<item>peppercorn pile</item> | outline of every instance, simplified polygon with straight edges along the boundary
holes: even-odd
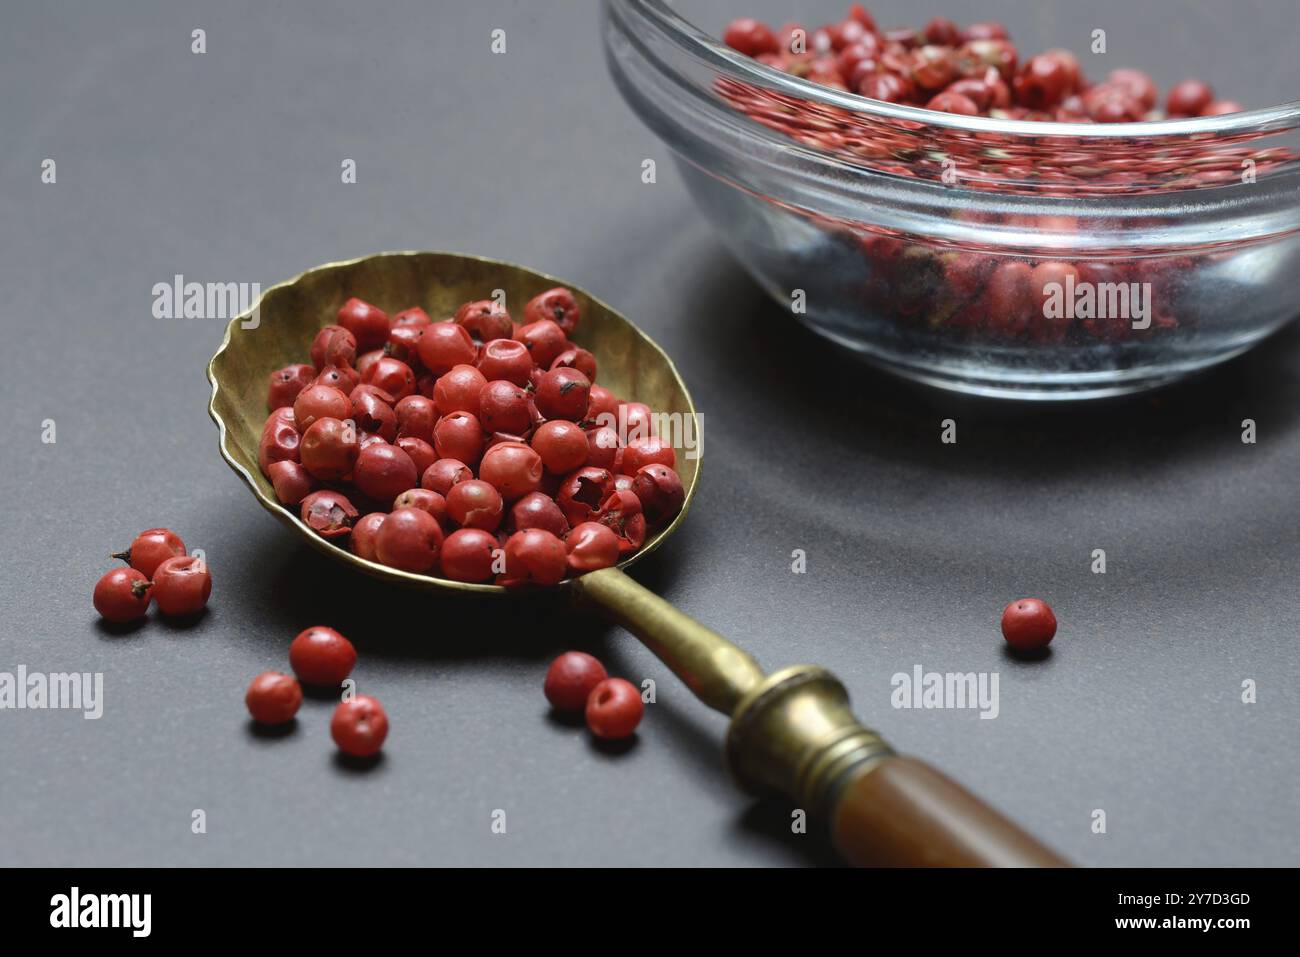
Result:
[[[166,616],[180,618],[198,615],[204,608],[211,593],[212,577],[202,554],[188,555],[183,540],[167,527],[147,529],[137,535],[128,548],[111,556],[125,561],[128,566],[113,569],[103,575],[93,588],[92,601],[99,615],[110,623],[122,625],[142,619],[155,599],[161,613]]]
[[[776,32],[754,19],[739,19],[728,25],[723,38],[729,46],[772,67],[829,86],[887,102],[916,105],[943,112],[1027,120],[1112,123],[1239,112],[1244,108],[1234,101],[1216,99],[1209,85],[1193,78],[1179,83],[1168,92],[1163,113],[1157,109],[1158,87],[1148,75],[1136,69],[1115,69],[1104,82],[1092,84],[1085,79],[1078,60],[1071,52],[1057,48],[1031,57],[1022,64],[1005,27],[995,22],[974,23],[964,28],[945,18],[933,18],[923,27],[880,30],[871,14],[855,2],[843,21],[810,31],[792,22]]]
[[[569,289],[556,287],[529,299],[519,325],[495,299],[465,303],[450,320],[435,322],[418,306],[392,316],[355,297],[342,304],[335,324],[324,327],[310,346],[311,364],[290,365],[271,374],[259,464],[282,504],[299,509],[303,521],[325,539],[349,546],[360,557],[404,570],[475,583],[552,585],[569,576],[613,565],[642,547],[648,531],[670,522],[685,502],[673,447],[653,434],[653,414],[645,404],[623,401],[596,383],[597,359],[568,339],[580,322],[580,307]]]
[[[883,101],[961,115],[1015,120],[1110,124],[1234,113],[1244,109],[1238,102],[1217,98],[1209,85],[1197,79],[1182,80],[1167,91],[1162,110],[1157,85],[1143,70],[1116,69],[1100,82],[1090,82],[1073,52],[1055,48],[1022,60],[1004,25],[988,21],[963,27],[939,17],[920,28],[880,29],[869,11],[854,3],[843,21],[810,30],[794,22],[775,30],[753,19],[735,20],[723,34],[727,45],[775,69],[836,89]],[[845,109],[721,77],[716,84],[720,95],[754,120],[803,142],[894,175],[938,180],[955,169],[963,187],[1025,193],[1133,192],[1210,187],[1238,181],[1243,159],[1250,159],[1261,173],[1294,158],[1285,148],[1254,149],[1240,144],[1251,137],[1236,136],[1233,143],[1145,141],[1116,131],[1116,138],[1086,142],[1069,137],[1015,138],[900,121]]]

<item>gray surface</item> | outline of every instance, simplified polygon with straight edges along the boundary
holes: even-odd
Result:
[[[468,606],[388,590],[329,566],[267,517],[218,457],[202,369],[221,336],[220,322],[153,320],[150,287],[169,278],[273,283],[316,263],[389,248],[449,248],[513,259],[573,279],[642,323],[677,360],[706,420],[708,452],[692,517],[638,576],[685,610],[740,641],[767,665],[813,660],[841,674],[861,711],[900,746],[940,764],[1084,864],[1297,864],[1297,476],[1300,472],[1296,329],[1197,385],[1154,398],[1071,410],[1015,410],[910,389],[832,356],[765,303],[696,216],[667,161],[654,187],[638,180],[643,157],[667,158],[606,82],[592,4],[186,5],[29,5],[7,11],[0,46],[6,148],[0,158],[4,543],[0,669],[104,671],[107,713],[97,723],[68,712],[0,712],[0,864],[765,864],[818,860],[812,839],[784,836],[785,809],[756,807],[730,789],[718,761],[723,725],[624,633],[529,605]],[[254,673],[286,666],[286,644],[302,626],[337,624],[360,646],[360,688],[383,699],[394,725],[383,763],[363,774],[337,764],[326,732],[330,703],[309,700],[288,739],[254,737],[240,701]],[[157,620],[125,635],[98,627],[88,595],[110,552],[152,524],[168,524],[207,552],[216,576],[210,614],[187,630]],[[571,645],[600,651],[618,674],[656,678],[660,695],[631,750],[609,754],[548,717],[540,686],[547,658]],[[891,709],[889,677],[913,667],[1000,672],[1001,715]],[[1116,5],[1114,39],[1134,62],[1159,30],[1164,82],[1214,17]],[[1003,603],[1028,592],[1053,601],[1062,624],[1053,656],[1033,664],[1005,658],[995,623]],[[1294,60],[1222,58],[1211,67],[1234,92],[1295,80]],[[1219,46],[1270,31],[1263,13],[1212,35]],[[1023,34],[1048,43],[1057,32],[1041,12],[1022,13]],[[706,26],[771,3],[707,5]],[[940,446],[938,421],[958,418],[959,444]],[[488,30],[507,29],[508,55],[487,53]],[[1072,6],[1067,43],[1096,21]],[[359,184],[338,183],[343,157],[359,161]],[[208,54],[188,52],[192,27],[208,29]],[[57,158],[58,185],[39,184],[39,162]],[[809,574],[789,573],[791,549],[808,550]],[[1107,549],[1109,574],[1088,572],[1092,548]],[[1243,417],[1259,422],[1258,445],[1238,441]],[[1089,833],[1091,809],[1107,810],[1109,834]],[[1242,679],[1259,682],[1258,704],[1238,702]],[[191,809],[207,811],[208,834],[190,834]],[[57,420],[57,445],[39,443],[42,419]],[[508,811],[508,834],[489,833],[495,808]],[[891,21],[917,19],[899,2]]]

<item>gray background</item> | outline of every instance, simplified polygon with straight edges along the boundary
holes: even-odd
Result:
[[[731,789],[719,764],[724,719],[707,710],[623,632],[538,605],[466,604],[389,590],[336,568],[296,542],[258,506],[218,456],[202,369],[221,338],[221,322],[153,320],[150,287],[181,272],[189,280],[276,282],[314,264],[384,249],[441,248],[498,256],[571,278],[640,322],[676,359],[705,419],[709,442],[697,504],[678,536],[637,570],[642,581],[774,666],[811,660],[839,673],[863,715],[902,748],[935,761],[1081,863],[1096,865],[1297,864],[1297,771],[1298,329],[1192,385],[1136,400],[1068,409],[1014,408],[913,389],[831,353],[763,300],[695,213],[661,145],[635,121],[606,79],[593,3],[15,4],[0,31],[5,147],[0,159],[4,547],[0,669],[104,671],[107,713],[97,722],[61,712],[0,712],[0,864],[798,864],[826,859],[812,838],[788,835],[788,808],[755,805]],[[1187,71],[1180,58],[1248,104],[1285,99],[1298,86],[1281,2],[1193,12],[1184,4],[990,4],[1027,47],[1084,46],[1092,26],[1111,26],[1109,65],[1151,63],[1163,86]],[[393,723],[384,761],[363,773],[336,762],[327,731],[331,702],[309,699],[289,737],[261,738],[249,730],[241,696],[254,673],[285,667],[288,640],[313,623],[336,624],[360,647],[359,687],[383,700]],[[121,635],[97,625],[90,587],[137,530],[161,523],[208,553],[216,581],[208,615],[186,629],[158,620]],[[617,674],[657,679],[659,695],[631,749],[598,750],[582,729],[550,720],[540,687],[547,660],[569,646],[598,651]],[[1000,672],[1001,716],[890,708],[890,675],[913,668]],[[996,623],[1004,602],[1028,593],[1053,602],[1062,625],[1050,659],[1026,664],[1005,656]],[[717,31],[731,14],[799,9],[816,22],[840,4],[753,2],[687,4],[698,24]],[[916,22],[914,3],[874,3],[883,21]],[[939,444],[939,419],[959,420],[959,444]],[[644,157],[663,159],[655,186],[638,179]],[[38,182],[42,158],[58,160],[58,185]],[[493,27],[507,29],[508,54],[487,52]],[[358,161],[359,183],[339,184],[342,158]],[[1243,417],[1259,422],[1258,445],[1238,440]],[[808,550],[809,574],[790,574],[793,548]],[[1107,810],[1109,834],[1089,833],[1092,809]],[[1093,547],[1109,554],[1107,575],[1088,572]],[[208,53],[190,54],[192,28],[208,30]],[[207,811],[208,834],[190,834],[191,809]],[[1239,703],[1244,678],[1259,682],[1258,704]],[[495,808],[508,811],[508,834],[489,833]],[[40,444],[43,419],[57,420],[57,444]]]

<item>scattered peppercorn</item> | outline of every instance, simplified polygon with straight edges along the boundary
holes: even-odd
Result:
[[[1045,648],[1052,640],[1057,630],[1057,622],[1053,612],[1046,602],[1036,598],[1026,598],[1011,602],[1004,609],[1001,620],[1001,629],[1006,642],[1017,651],[1036,651]]]

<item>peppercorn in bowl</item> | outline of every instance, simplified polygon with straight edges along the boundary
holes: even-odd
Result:
[[[394,252],[320,266],[267,290],[254,309],[230,321],[222,344],[209,364],[210,412],[220,430],[221,453],[265,508],[314,547],[373,576],[423,588],[497,593],[572,582],[591,571],[625,567],[654,550],[681,522],[695,489],[701,451],[698,417],[672,361],[630,321],[587,293],[521,266],[457,253]]]
[[[744,18],[716,26],[716,39],[659,0],[606,0],[602,29],[611,76],[634,111],[671,148],[694,199],[723,242],[772,298],[813,331],[894,372],[950,390],[1027,399],[1092,398],[1152,388],[1220,363],[1260,342],[1300,312],[1300,103],[1249,109],[1203,80],[1177,80],[1160,86],[1137,65],[1060,49],[1021,51],[1003,24],[924,20],[914,28],[888,29],[857,3],[831,24],[767,24]]]

